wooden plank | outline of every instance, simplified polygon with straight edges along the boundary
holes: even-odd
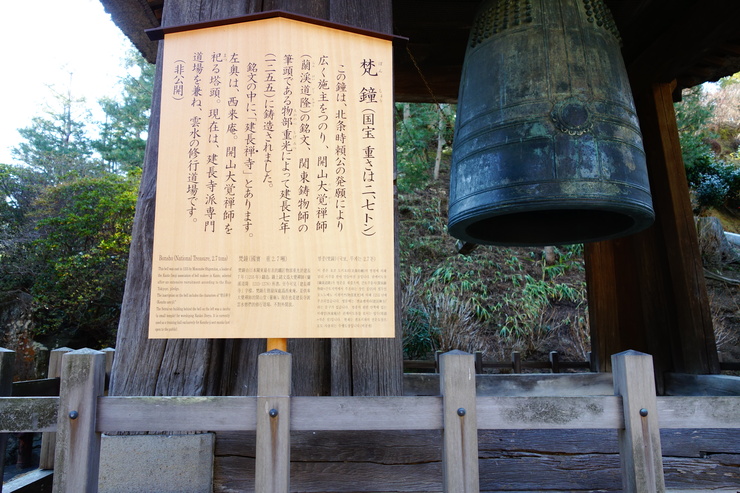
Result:
[[[291,484],[294,491],[364,491],[415,491],[420,492],[441,491],[442,484],[440,432],[435,430],[418,431],[384,431],[362,432],[322,431],[292,431],[291,436]],[[541,491],[544,484],[549,491],[620,491],[621,487],[617,430],[586,429],[575,432],[571,430],[482,430],[478,432],[481,491]],[[721,490],[738,484],[739,468],[733,465],[740,456],[740,430],[665,430],[661,433],[667,489],[687,488],[697,491]],[[253,491],[254,432],[220,433],[216,439],[214,492]],[[302,489],[308,483],[312,489]]]
[[[56,439],[56,434],[51,432],[47,432],[42,434],[41,448],[39,460],[39,469],[54,469],[54,462]],[[62,347],[50,351],[49,356],[49,363],[47,371],[47,377],[55,380],[61,377],[63,355],[73,350],[67,347]],[[58,397],[60,389],[60,382],[56,382],[56,394]]]
[[[10,396],[12,392],[12,385],[14,373],[15,352],[5,348],[0,348],[0,397]],[[4,473],[5,454],[7,445],[8,435],[4,433],[0,433],[0,456],[3,460],[0,460],[0,476]],[[0,493],[2,492],[2,484],[0,484]]]
[[[243,430],[256,430],[256,421],[257,397],[100,397],[98,401],[98,417],[96,425],[96,431],[109,433],[130,431],[145,432],[184,432],[205,429],[212,431]]]
[[[291,463],[313,461],[330,463],[338,461],[383,463],[384,464],[398,464],[424,462],[441,462],[441,430],[403,431],[398,430],[382,431],[300,431],[292,430],[291,435]],[[240,456],[254,458],[255,451],[256,433],[252,431],[240,432],[216,432],[215,456]],[[613,438],[616,444],[616,433]]]
[[[331,375],[330,379],[331,383],[330,395],[335,396],[347,396],[352,395],[352,378],[350,370],[351,368],[352,355],[351,340],[345,339],[332,339],[330,343],[331,361]]]
[[[354,429],[371,430],[442,429],[442,397],[293,397],[292,403],[291,430],[350,430]]]
[[[52,396],[59,396],[60,381],[59,378],[47,378],[45,379],[32,380],[13,382],[12,395],[16,397]]]
[[[618,455],[544,455],[523,452],[514,456],[480,460],[481,478],[481,491],[486,493],[499,492],[535,493],[565,491],[591,492],[620,491],[620,468]],[[337,462],[317,462],[294,463],[292,483],[295,491],[308,492],[403,492],[426,493],[442,491],[441,466],[439,462],[396,464]],[[731,476],[734,467],[711,464],[707,461],[691,461],[667,458],[665,463],[670,470],[671,486],[665,491],[686,493],[726,492],[736,493],[737,480]],[[237,474],[253,467],[254,459],[230,456],[215,458],[216,478],[213,492],[253,491],[253,477]]]
[[[98,414],[97,431],[104,432],[139,431],[191,431],[205,425],[210,431],[251,430],[256,429],[256,420],[247,416],[257,409],[257,397],[103,397],[98,400]],[[292,402],[291,430],[437,430],[442,428],[442,397],[293,397]],[[588,397],[477,397],[478,429],[616,429],[622,427],[621,399],[614,396]]]
[[[476,375],[476,387],[477,395],[518,396],[577,396],[600,395],[613,395],[613,386],[611,374],[607,373],[580,373],[576,374],[533,374],[511,375]],[[439,395],[439,374],[404,374],[404,395]]]
[[[53,471],[37,469],[26,473],[22,474],[11,479],[2,485],[2,491],[5,493],[52,493]]]
[[[57,424],[57,410],[59,402],[59,397],[10,397],[0,399],[0,432],[4,433],[43,432],[56,430]]]
[[[622,468],[622,483],[625,493],[648,493],[665,491],[665,487],[661,454],[660,436],[652,361],[649,355],[630,350],[612,356],[615,395],[621,395],[623,404],[625,427],[619,431],[620,457]]]
[[[733,429],[740,429],[740,396],[736,397],[657,397],[657,406],[659,421],[661,428]]]
[[[600,396],[596,397],[477,397],[478,429],[621,429],[624,424],[621,398],[614,396]]]
[[[256,449],[255,488],[256,493],[288,493],[290,489],[290,423],[291,355],[278,350],[260,354],[258,364],[258,388]]]
[[[440,355],[440,392],[443,397],[443,472],[444,492],[474,493],[479,491],[479,483],[477,432],[477,418],[475,388],[475,364],[473,355],[456,350]]]
[[[67,353],[63,356],[57,430],[57,441],[55,455],[54,491],[61,493],[97,493],[100,452],[100,434],[95,431],[97,400],[104,393],[105,370],[105,356],[103,352],[87,349],[83,349]]]
[[[716,396],[740,396],[740,377],[727,375],[698,375],[675,373],[667,373],[666,380],[665,395],[675,395]]]

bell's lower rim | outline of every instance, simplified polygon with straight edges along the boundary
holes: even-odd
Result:
[[[456,215],[451,209],[448,231],[452,236],[466,242],[475,244],[509,246],[552,246],[596,242],[631,235],[648,227],[654,222],[654,212],[651,208],[639,203],[632,204],[621,202],[618,207],[608,203],[600,207],[594,204],[562,203],[546,207],[541,204],[515,209],[508,207],[503,210],[471,211],[463,215]]]

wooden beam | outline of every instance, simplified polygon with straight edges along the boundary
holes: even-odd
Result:
[[[587,245],[585,251],[589,308],[593,347],[600,371],[609,371],[609,355],[633,348],[653,355],[656,381],[660,393],[663,387],[663,373],[669,371],[698,374],[719,372],[719,365],[697,237],[682,158],[672,98],[672,83],[633,87],[646,155],[656,223],[643,232],[621,239]]]
[[[54,462],[56,439],[56,433],[47,432],[42,434],[42,438],[39,465],[39,469],[54,469]],[[64,347],[55,349],[50,352],[47,374],[48,378],[60,378],[62,371],[62,359],[64,354],[72,351],[71,348]]]
[[[255,470],[255,492],[260,493],[288,493],[290,489],[290,427],[291,405],[290,401],[291,379],[291,354],[275,350],[259,355],[259,364],[257,414],[256,461]]]
[[[737,19],[740,14],[740,3],[723,0],[702,0],[671,13],[679,18],[674,21],[656,38],[645,42],[632,60],[627,60],[628,70],[633,78],[633,84],[648,85],[655,82],[669,83],[699,63],[706,53],[723,46],[727,39],[737,39]],[[665,10],[658,10],[655,15],[666,16]]]
[[[672,97],[673,85],[668,82],[635,89],[635,99],[644,140],[654,207],[656,212],[656,232],[660,238],[661,255],[667,263],[668,270],[665,284],[672,288],[668,294],[672,299],[671,307],[676,315],[676,326],[665,329],[664,334],[671,339],[661,342],[671,347],[674,371],[688,373],[719,373],[719,364],[696,229],[689,194]]]
[[[620,460],[622,468],[622,477],[623,491],[630,493],[661,493],[665,491],[659,426],[652,361],[649,355],[632,351],[627,351],[612,356],[612,366],[614,370],[614,393],[622,397],[625,427],[619,431]]]
[[[5,348],[0,348],[0,397],[5,397],[11,395],[14,372],[15,356],[15,352]],[[0,462],[0,474],[4,474],[5,456],[6,448],[9,435],[6,433],[0,433],[0,455],[3,459]],[[2,486],[0,486],[0,493],[2,490]]]
[[[95,429],[98,397],[103,396],[105,375],[105,356],[103,352],[87,349],[68,352],[63,356],[57,428],[57,441],[55,457],[54,491],[62,493],[97,493],[100,458],[100,435]]]
[[[474,357],[470,354],[455,350],[440,355],[440,392],[443,397],[443,477],[445,493],[477,493],[479,489],[477,418]]]

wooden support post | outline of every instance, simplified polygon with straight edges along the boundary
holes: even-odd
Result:
[[[619,444],[623,489],[627,493],[660,493],[665,491],[660,434],[657,416],[657,402],[652,360],[650,355],[629,350],[612,356],[612,364],[614,384],[614,394],[622,396],[625,428],[619,431]]]
[[[115,354],[115,349],[109,347],[101,350],[105,355],[106,362],[105,366],[106,378],[108,381],[112,370]]]
[[[483,374],[483,354],[481,351],[477,351],[474,353],[475,361],[475,370],[476,374]]]
[[[479,493],[479,475],[476,400],[475,371],[473,355],[456,350],[440,355],[440,390],[443,397],[443,451],[444,493]]]
[[[274,350],[260,355],[258,359],[258,390],[255,479],[255,492],[260,493],[288,493],[290,489],[290,404],[291,376],[291,355],[282,351]]]
[[[283,352],[287,352],[287,348],[288,340],[287,338],[267,338],[266,351],[269,352],[274,350],[278,350]]]
[[[683,161],[672,97],[674,85],[670,83],[633,83],[633,90],[646,156],[656,222],[653,226],[637,234],[612,240],[590,243],[585,246],[586,275],[592,348],[597,371],[610,371],[610,356],[623,350],[634,349],[652,354],[658,386],[662,389],[662,376],[667,372],[695,373],[719,373],[719,365],[701,258]],[[639,79],[641,69],[632,69],[630,75]]]
[[[100,434],[96,432],[97,398],[103,395],[105,374],[105,353],[87,348],[67,353],[62,358],[61,384],[57,428],[57,441],[55,455],[54,491],[58,493],[97,493],[100,452]]]
[[[559,353],[556,351],[551,351],[549,354],[550,363],[551,365],[551,369],[552,373],[560,373],[560,368]]]
[[[54,469],[54,461],[56,437],[56,433],[52,432],[44,432],[42,436],[39,464],[39,469]],[[60,378],[62,369],[62,358],[64,354],[72,351],[72,349],[65,347],[52,350],[49,355],[49,361],[47,373],[47,378]]]
[[[0,348],[0,398],[12,395],[12,384],[14,372],[15,352],[4,348]],[[0,436],[0,478],[4,472],[4,461],[7,442],[9,434],[3,432]],[[0,493],[2,492],[2,482],[0,482]]]
[[[518,374],[522,373],[521,354],[517,351],[513,351],[511,356],[513,372],[516,374]]]

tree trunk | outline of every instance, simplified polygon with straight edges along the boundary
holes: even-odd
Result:
[[[439,178],[440,169],[442,157],[442,153],[443,147],[445,143],[444,135],[445,123],[445,117],[442,105],[440,105],[438,109],[439,116],[438,125],[438,131],[437,146],[434,169],[433,170],[433,178],[436,182]]]
[[[111,387],[111,395],[256,395],[256,372],[257,356],[265,350],[265,339],[222,340],[194,339],[148,340],[148,326],[159,135],[162,71],[158,63],[156,75],[150,126],[145,161],[133,230],[128,272],[118,335]],[[398,321],[396,339],[344,340],[303,339],[290,341],[288,349],[293,355],[293,394],[318,395],[336,392],[363,395],[401,394],[402,388],[402,363]],[[260,11],[281,10],[383,32],[392,32],[391,0],[380,0],[375,2],[314,0],[267,0],[260,2],[253,0],[168,0],[164,6],[162,27],[181,25],[243,15]],[[157,57],[161,60],[162,42]]]

